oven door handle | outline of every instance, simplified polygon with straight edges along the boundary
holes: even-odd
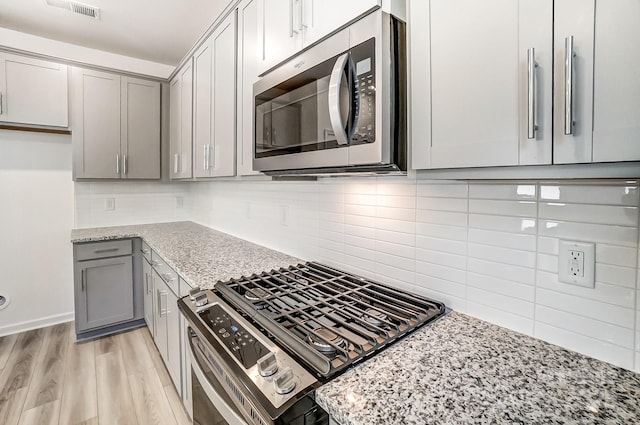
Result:
[[[349,140],[349,135],[341,116],[341,106],[340,91],[345,71],[345,70],[350,62],[350,56],[348,52],[338,57],[335,63],[331,74],[329,82],[328,97],[329,115],[332,127],[338,144],[341,145],[347,145]]]
[[[213,365],[208,362],[206,354],[194,343],[194,339],[200,340],[198,336],[191,336],[189,343],[191,351],[191,363],[192,369],[200,385],[211,402],[229,424],[230,425],[248,425],[245,419],[237,413],[233,406],[230,406],[218,393],[205,374],[200,363],[199,358],[204,361],[209,369],[213,369]]]

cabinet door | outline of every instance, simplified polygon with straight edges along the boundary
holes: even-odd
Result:
[[[341,27],[353,21],[360,16],[380,6],[380,0],[351,0],[347,1],[339,0],[300,0],[302,9],[303,44],[306,46],[320,39]]]
[[[166,315],[167,327],[167,339],[168,343],[167,350],[167,368],[174,384],[179,394],[181,395],[181,348],[180,315],[177,305],[178,298],[173,292],[169,291],[167,298],[167,311]]]
[[[154,293],[152,268],[147,259],[143,258],[142,260],[143,266],[143,275],[144,307],[144,318],[151,334],[154,335]]]
[[[167,318],[168,300],[170,291],[156,271],[152,269],[152,278],[154,285],[155,297],[154,301],[156,306],[154,314],[154,341],[166,365],[167,364],[168,356],[167,348],[168,348]]]
[[[193,98],[192,91],[193,87],[192,70],[192,65],[190,60],[179,72],[170,85],[170,134],[171,156],[171,177],[175,179],[192,178],[192,160],[191,156],[192,150],[192,104]]]
[[[411,2],[412,115],[413,167],[421,168],[475,167],[551,163],[551,115],[552,35],[553,13],[551,0],[492,0],[485,2],[470,0],[432,0],[428,2],[415,0]],[[535,124],[537,128],[533,139],[527,139],[527,118],[529,114],[527,53],[530,48],[535,48],[535,61],[538,65],[534,72]]]
[[[208,167],[212,177],[235,176],[236,152],[236,109],[232,99],[236,99],[236,14],[232,13],[218,27],[213,33],[211,38],[213,51],[212,85],[213,89],[212,116],[212,130],[213,148],[208,151]]]
[[[258,0],[258,19],[259,47],[258,54],[259,74],[263,73],[289,57],[302,48],[302,0]]]
[[[126,77],[121,77],[121,143],[122,163],[122,177],[130,179],[160,179],[160,83],[157,82]]]
[[[593,77],[595,0],[557,0],[554,4],[554,43],[555,61],[554,84],[554,164],[592,162],[593,112]],[[567,41],[571,36],[573,40],[572,55],[567,48]],[[566,68],[568,54],[574,66]],[[612,31],[613,27],[606,30]]]
[[[257,79],[258,73],[257,66],[258,18],[258,0],[246,0],[238,6],[238,35],[237,92],[237,142],[236,146],[237,152],[237,175],[254,175],[260,173],[253,170],[253,84]]]
[[[66,65],[9,54],[0,53],[0,121],[48,126],[68,127],[68,69]]]
[[[595,38],[594,77],[593,88],[594,92],[593,111],[593,162],[616,161],[640,161],[640,7],[640,2],[636,0],[598,0],[595,6]]]
[[[133,288],[132,256],[111,258],[89,261],[78,263],[80,280],[76,285],[76,328],[78,332],[113,324],[133,319],[134,315]]]
[[[73,112],[73,121],[72,134],[74,153],[74,176],[80,178],[120,178],[121,174],[120,141],[120,76],[113,74],[89,70],[74,68],[72,72],[73,96],[72,108]]]
[[[210,177],[210,172],[209,162],[211,161],[210,152],[213,144],[212,135],[212,105],[214,97],[212,82],[212,59],[213,55],[211,37],[196,51],[193,57],[193,94],[194,98],[193,115],[193,138],[194,160],[193,169],[194,173],[194,177]],[[227,102],[230,99],[223,99]]]

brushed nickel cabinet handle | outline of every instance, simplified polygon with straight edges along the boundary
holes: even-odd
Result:
[[[4,114],[3,113],[3,94],[4,93],[0,92],[0,115]]]
[[[528,101],[527,128],[527,139],[535,139],[535,133],[537,129],[536,120],[536,71],[537,65],[535,61],[535,48],[529,48],[527,54],[528,85],[528,91],[527,95]]]
[[[127,155],[123,155],[122,159],[123,165],[123,175],[125,175],[125,177],[128,173]]]
[[[81,292],[84,292],[85,290],[85,271],[83,268],[81,271]]]
[[[565,135],[572,135],[574,122],[573,121],[573,61],[575,55],[574,52],[574,41],[573,36],[565,37],[565,97],[564,132]]]
[[[119,154],[117,155],[116,156],[116,174],[119,175],[120,175],[120,158]]]
[[[105,249],[98,249],[94,250],[95,255],[96,254],[105,253],[114,252],[119,250],[119,248],[107,248]]]

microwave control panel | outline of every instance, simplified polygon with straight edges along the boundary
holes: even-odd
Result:
[[[359,105],[355,110],[356,117],[355,122],[356,127],[352,133],[351,144],[355,145],[375,142],[376,93],[375,60],[373,55],[375,51],[375,40],[371,39],[361,44],[356,46],[351,49],[352,60],[355,62],[356,71],[355,96],[360,101],[355,104]]]

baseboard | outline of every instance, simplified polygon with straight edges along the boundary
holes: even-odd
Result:
[[[0,337],[39,328],[46,327],[75,320],[74,319],[74,312],[70,312],[37,319],[18,323],[0,327]]]

